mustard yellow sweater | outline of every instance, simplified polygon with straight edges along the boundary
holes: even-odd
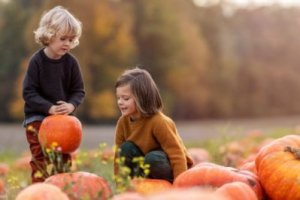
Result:
[[[145,154],[154,149],[160,148],[167,154],[171,164],[173,170],[173,174],[174,178],[192,166],[193,162],[191,158],[187,153],[186,147],[184,145],[180,136],[177,131],[175,124],[170,118],[160,112],[155,115],[151,117],[145,117],[133,122],[129,118],[128,116],[124,116],[120,117],[117,123],[115,141],[116,146],[119,147],[122,143],[126,141],[130,141],[136,144],[141,150]]]

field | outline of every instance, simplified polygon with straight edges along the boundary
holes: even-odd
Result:
[[[268,138],[277,138],[289,134],[297,134],[300,122],[300,117],[280,117],[282,118],[263,119],[217,120],[211,121],[189,122],[177,122],[177,126],[185,144],[189,148],[197,147],[207,150],[210,156],[209,160],[213,162],[228,166],[236,167],[239,161],[247,158],[250,153],[250,149],[254,148]],[[0,172],[0,176],[4,181],[5,187],[5,191],[0,200],[5,199],[14,199],[17,194],[24,188],[30,184],[29,178],[30,172],[28,165],[28,151],[23,126],[16,124],[2,124],[0,127],[0,164],[8,167],[7,172]],[[83,129],[84,137],[80,149],[76,154],[73,171],[85,171],[99,175],[106,178],[115,195],[117,192],[112,175],[112,158],[110,154],[107,158],[103,159],[103,154],[112,149],[114,133],[114,126],[108,125],[83,125]]]

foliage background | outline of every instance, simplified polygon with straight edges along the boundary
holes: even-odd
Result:
[[[84,78],[86,91],[86,99],[78,111],[78,115],[83,121],[91,123],[110,122],[116,119],[119,115],[115,99],[114,82],[124,69],[131,68],[137,65],[142,65],[149,70],[159,87],[164,100],[165,112],[175,119],[231,118],[236,117],[256,117],[300,114],[300,81],[299,77],[300,67],[300,40],[299,36],[300,20],[299,7],[287,7],[274,6],[240,8],[227,5],[226,1],[206,7],[196,6],[192,0],[92,0],[87,1],[75,0],[12,0],[0,2],[0,121],[21,121],[23,117],[23,100],[21,94],[22,81],[31,55],[40,47],[34,42],[33,31],[37,28],[39,20],[44,11],[61,4],[83,22],[83,33],[79,46],[71,52],[79,59]]]

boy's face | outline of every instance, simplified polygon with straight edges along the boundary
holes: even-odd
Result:
[[[131,119],[135,119],[139,118],[140,114],[137,109],[134,97],[131,90],[130,85],[126,84],[127,85],[117,87],[116,89],[116,93],[118,106],[121,112],[122,116],[130,116]]]
[[[58,59],[60,58],[65,54],[70,51],[71,48],[75,37],[71,35],[64,35],[58,34],[57,36],[53,37],[48,46],[46,47],[49,55],[48,56],[53,59]]]

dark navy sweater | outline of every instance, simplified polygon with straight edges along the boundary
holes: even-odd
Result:
[[[48,112],[50,107],[60,100],[73,104],[76,108],[81,104],[84,98],[85,94],[83,81],[78,62],[75,57],[68,53],[63,56],[59,60],[51,59],[44,53],[43,49],[39,49],[31,58],[23,83],[23,96],[25,103],[24,109],[25,117],[24,125],[36,120],[41,120],[50,114]]]

